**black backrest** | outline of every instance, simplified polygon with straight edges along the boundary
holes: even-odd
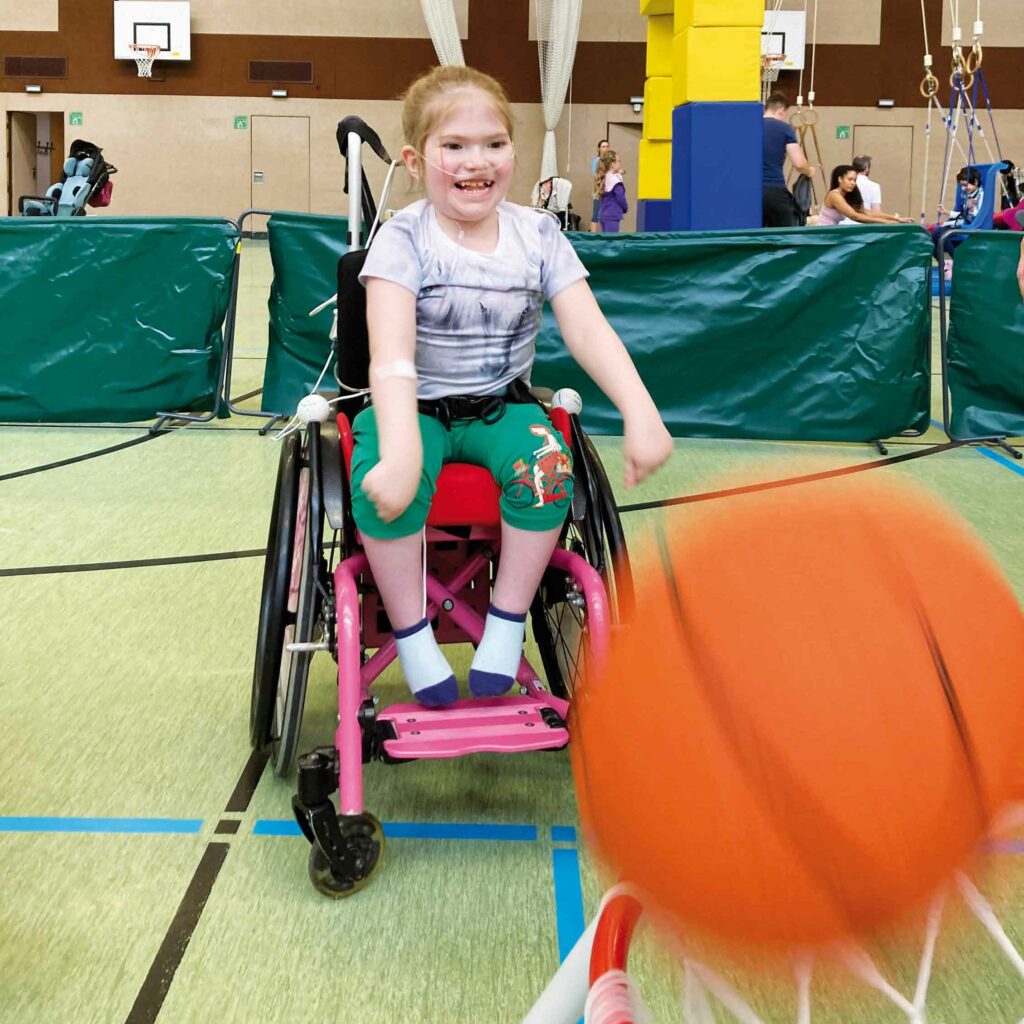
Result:
[[[365,388],[369,386],[369,341],[366,317],[366,290],[358,280],[367,256],[367,249],[345,253],[339,260],[337,299],[338,318],[335,351],[338,380],[351,388]],[[365,397],[355,397],[341,401],[337,407],[351,419],[365,404]]]

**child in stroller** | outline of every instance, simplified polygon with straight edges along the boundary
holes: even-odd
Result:
[[[42,216],[65,217],[82,216],[86,214],[85,206],[102,207],[109,205],[112,191],[111,175],[118,170],[103,158],[101,149],[93,143],[83,140],[76,140],[71,143],[68,159],[64,163],[61,179],[50,186],[43,197],[19,197],[19,211],[22,216]]]

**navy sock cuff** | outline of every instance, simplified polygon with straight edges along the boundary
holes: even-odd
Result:
[[[517,623],[524,623],[527,616],[525,612],[517,614],[504,611],[500,609],[492,603],[489,607],[488,613],[498,618]]]
[[[417,623],[407,628],[399,630],[393,630],[393,634],[394,638],[399,639],[410,636],[420,631],[428,625],[428,620],[424,618]]]

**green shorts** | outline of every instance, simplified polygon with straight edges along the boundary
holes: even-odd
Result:
[[[487,423],[479,419],[453,421],[449,430],[434,416],[418,414],[423,446],[423,469],[419,487],[411,504],[395,521],[384,523],[361,488],[362,477],[379,461],[379,442],[373,407],[359,412],[353,423],[354,450],[351,464],[353,517],[360,531],[373,538],[394,539],[419,532],[424,526],[442,465],[450,461],[481,465],[490,471],[501,491],[500,506],[501,518],[513,527],[543,532],[561,525],[571,504],[573,489],[571,453],[538,404],[530,403],[508,403],[504,414],[497,422]]]

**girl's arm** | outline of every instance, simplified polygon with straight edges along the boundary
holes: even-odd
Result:
[[[623,183],[619,182],[614,186],[613,193],[621,209],[624,214],[628,212],[628,204]]]
[[[392,521],[406,509],[415,495],[422,471],[422,442],[419,428],[415,378],[401,375],[415,362],[416,332],[416,296],[406,288],[391,281],[372,277],[366,280],[368,329],[370,342],[370,383],[380,447],[380,461],[364,477],[362,487],[384,522]]]
[[[843,197],[839,189],[830,192],[826,198],[826,204],[830,206],[850,219],[862,223],[910,223],[910,218],[901,218],[878,211],[869,212],[855,210]]]
[[[1024,302],[1024,240],[1022,238],[1020,258],[1016,271],[1018,283],[1022,298],[1022,302]]]
[[[550,302],[563,337],[572,356],[616,407],[623,417],[625,432],[624,452],[626,486],[634,485],[667,460],[672,450],[673,442],[624,345],[601,311],[586,281],[580,280],[560,291]]]

